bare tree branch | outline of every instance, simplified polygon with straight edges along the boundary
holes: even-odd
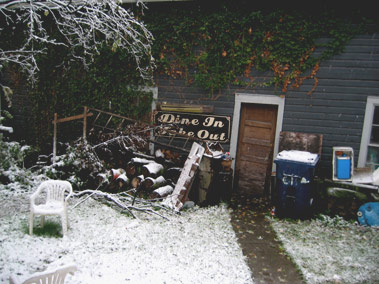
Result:
[[[144,204],[141,206],[133,206],[126,203],[131,203],[132,197],[128,198],[128,196],[124,196],[124,199],[121,195],[106,193],[101,191],[95,190],[84,190],[74,194],[74,196],[79,197],[88,194],[92,196],[100,197],[112,202],[122,209],[126,211],[135,218],[138,217],[132,212],[133,210],[153,215],[156,215],[164,219],[169,220],[167,217],[159,213],[152,208],[157,207],[161,209],[165,209],[164,207],[159,205],[160,204],[155,204],[146,200],[140,202]],[[78,202],[74,207],[75,207],[87,199]],[[174,213],[171,211],[165,211],[168,212]],[[121,201],[122,198],[125,202]]]
[[[112,50],[123,49],[130,53],[136,63],[137,71],[143,79],[150,80],[154,66],[154,60],[151,53],[152,35],[141,21],[136,18],[131,11],[125,9],[115,0],[77,0],[73,1],[61,0],[44,0],[40,1],[18,0],[11,0],[0,3],[0,17],[7,27],[0,29],[0,37],[12,27],[22,24],[26,28],[24,41],[21,45],[5,51],[0,44],[0,68],[6,63],[15,63],[21,66],[23,70],[27,72],[30,79],[34,82],[38,70],[36,56],[47,51],[48,46],[63,46],[70,48],[73,58],[82,61],[85,66],[89,65],[94,55],[99,54],[99,47],[105,43],[112,46]],[[51,18],[58,32],[58,36],[50,31],[51,25]]]

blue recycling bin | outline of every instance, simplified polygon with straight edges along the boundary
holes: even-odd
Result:
[[[275,203],[276,215],[280,217],[291,217],[304,219],[310,216],[313,197],[312,192],[315,168],[319,160],[319,155],[303,151],[282,151],[277,156],[274,161],[276,165],[276,199]]]

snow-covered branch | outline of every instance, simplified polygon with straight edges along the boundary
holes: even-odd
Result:
[[[166,212],[174,213],[173,212],[163,207],[158,204],[153,204],[155,203],[145,200],[141,201],[139,198],[140,202],[144,204],[137,206],[131,205],[133,197],[125,194],[123,196],[115,194],[106,193],[101,191],[95,190],[83,190],[83,191],[75,193],[74,196],[79,197],[86,195],[102,198],[115,204],[123,210],[127,212],[135,218],[138,217],[132,212],[135,211],[143,212],[145,213],[158,216],[164,219],[168,220],[167,217],[157,212],[154,208],[166,209]],[[76,204],[78,205],[83,202],[80,201]]]
[[[60,45],[69,48],[73,58],[82,61],[85,66],[89,65],[93,56],[99,52],[99,47],[105,43],[112,47],[112,50],[123,49],[127,50],[135,60],[137,70],[143,79],[151,79],[151,72],[154,67],[154,60],[151,53],[151,44],[154,38],[142,22],[135,17],[132,12],[124,8],[115,0],[83,0],[79,1],[53,0],[32,1],[26,0],[12,0],[0,3],[0,21],[6,25],[0,29],[0,35],[3,39],[4,33],[11,32],[13,27],[22,25],[25,38],[20,46],[13,46],[10,50],[0,45],[0,66],[9,63],[15,63],[21,66],[28,74],[30,79],[35,80],[38,67],[36,60],[36,55],[46,52],[47,48],[52,45]]]

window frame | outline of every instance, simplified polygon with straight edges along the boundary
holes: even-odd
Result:
[[[378,106],[379,108],[379,98],[378,96],[374,97],[370,96],[367,98],[365,114],[362,132],[358,162],[358,167],[366,167],[366,165],[368,149],[370,143],[371,131],[372,131],[375,107]]]

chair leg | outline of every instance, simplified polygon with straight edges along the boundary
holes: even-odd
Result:
[[[62,215],[62,233],[64,237],[67,233],[67,229],[68,225],[67,220],[67,215]]]
[[[71,227],[70,226],[67,212],[67,208],[66,207],[65,213],[67,228]]]
[[[30,213],[29,224],[29,235],[33,235],[33,227],[34,215],[31,211]]]

